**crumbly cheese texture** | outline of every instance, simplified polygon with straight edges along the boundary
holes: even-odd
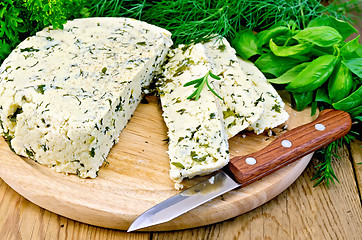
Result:
[[[89,18],[87,19],[77,19],[66,23],[63,30],[55,30],[49,27],[26,39],[13,51],[0,67],[0,112],[2,132],[14,152],[48,166],[59,172],[75,174],[81,177],[96,177],[100,166],[104,163],[111,148],[118,140],[118,136],[132,115],[141,99],[142,93],[149,85],[154,73],[163,62],[172,43],[170,32],[141,21],[125,18]]]
[[[206,86],[202,90],[200,99],[196,101],[187,99],[188,96],[194,91],[194,87],[183,87],[183,85],[191,80],[202,77],[212,68],[205,52],[205,48],[200,44],[196,44],[189,47],[181,45],[172,52],[172,56],[163,68],[163,72],[158,84],[160,85],[158,89],[161,101],[163,112],[163,117],[168,128],[169,144],[169,148],[168,152],[170,159],[170,178],[176,182],[176,189],[183,186],[179,183],[185,178],[191,178],[197,175],[203,175],[208,174],[221,168],[227,164],[229,160],[228,142],[221,109],[220,102],[212,92]]]
[[[262,100],[262,93],[256,91],[253,86],[253,82],[247,76],[242,69],[237,57],[234,49],[230,45],[228,41],[224,38],[215,37],[214,39],[203,43],[208,59],[212,67],[212,72],[220,77],[222,80],[214,80],[210,78],[210,82],[214,86],[215,90],[222,98],[222,110],[228,136],[230,138],[252,125],[259,119],[263,112],[264,103]]]
[[[170,177],[176,182],[176,188],[181,187],[182,178],[190,178],[196,175],[203,175],[219,169],[228,162],[228,155],[219,153],[228,153],[227,146],[225,139],[231,138],[244,129],[253,130],[258,134],[267,129],[273,128],[283,123],[288,119],[288,115],[284,108],[284,103],[274,88],[267,81],[263,74],[252,63],[238,58],[235,51],[225,38],[216,38],[202,43],[187,45],[181,45],[171,53],[168,62],[163,68],[159,82],[159,89],[163,111],[163,116],[169,131],[169,155],[171,163]],[[184,84],[204,76],[209,71],[218,76],[219,80],[209,77],[209,82],[213,89],[222,99],[217,98],[205,85],[202,90],[200,99],[196,101],[186,99],[196,89],[190,86],[185,88]]]
[[[252,62],[238,58],[238,60],[242,70],[244,71],[247,77],[253,84],[254,89],[256,90],[261,97],[261,101],[264,103],[263,112],[259,119],[248,127],[248,130],[253,131],[258,135],[266,130],[274,128],[284,123],[288,120],[289,114],[284,110],[285,104],[273,86],[268,82],[266,78],[262,73]]]

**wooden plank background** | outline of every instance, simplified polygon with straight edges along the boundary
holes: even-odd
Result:
[[[333,166],[340,182],[327,188],[324,184],[313,189],[313,184],[310,180],[314,173],[314,168],[318,163],[318,159],[314,158],[304,172],[290,187],[277,197],[260,207],[254,210],[235,218],[219,223],[204,227],[180,231],[152,233],[127,233],[122,231],[100,228],[81,223],[62,217],[38,207],[19,195],[0,179],[0,239],[13,240],[25,239],[30,240],[66,240],[70,239],[85,240],[111,240],[115,239],[136,240],[144,240],[148,239],[157,240],[219,239],[251,239],[255,240],[286,239],[299,239],[303,240],[310,239],[362,239],[362,200],[361,196],[362,186],[362,141],[355,140],[349,145],[339,150],[340,159],[334,159]],[[362,32],[361,24],[357,24],[357,29]]]
[[[362,165],[357,163],[362,163],[362,142],[354,141],[351,146],[342,148],[339,153],[342,158],[333,160],[333,166],[340,181],[340,184],[332,185],[328,188],[324,185],[313,188],[313,184],[310,180],[314,173],[314,167],[318,161],[314,158],[302,175],[285,191],[277,197],[257,209],[230,220],[204,227],[179,231],[151,233],[127,233],[122,231],[100,228],[81,223],[62,217],[40,208],[25,199],[15,192],[1,180],[0,183],[0,239],[84,239],[100,240],[107,239],[216,239],[357,239],[361,239],[362,233],[362,212],[360,191],[362,178]]]

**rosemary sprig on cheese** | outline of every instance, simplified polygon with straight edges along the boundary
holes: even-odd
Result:
[[[288,116],[284,117],[283,103],[279,101],[278,95],[270,84],[265,84],[255,72],[248,69],[253,67],[240,63],[233,49],[225,38],[220,42],[216,36],[214,39],[200,43],[188,45],[181,45],[170,52],[168,61],[159,77],[157,84],[162,106],[164,120],[168,128],[170,167],[170,178],[176,182],[176,188],[182,187],[181,182],[184,178],[191,178],[197,175],[204,175],[219,169],[229,161],[229,154],[227,140],[243,130],[252,127],[255,123],[259,124],[258,131],[263,132],[269,125],[265,124],[274,116],[278,121],[272,122],[283,123]],[[273,99],[272,106],[264,104],[265,99]],[[202,93],[202,100],[196,102]],[[193,85],[196,90],[186,87]],[[255,78],[255,83],[250,77]],[[205,84],[209,87],[204,88]]]
[[[207,86],[212,93],[220,99],[223,100],[223,98],[218,95],[211,87],[208,81],[208,78],[209,76],[217,80],[220,80],[221,78],[215,75],[209,70],[206,74],[206,75],[202,77],[195,80],[192,80],[183,85],[185,87],[193,85],[195,86],[193,87],[197,89],[186,99],[196,100],[195,101],[199,99],[200,97],[201,92],[205,84],[205,82]]]
[[[197,175],[205,175],[220,169],[228,163],[229,159],[229,151],[226,131],[223,119],[223,114],[220,106],[220,101],[209,88],[198,88],[202,95],[202,100],[196,101],[186,98],[186,96],[192,95],[193,88],[183,87],[191,79],[195,79],[190,84],[201,85],[210,75],[211,64],[207,60],[205,49],[201,44],[196,44],[189,47],[188,51],[184,51],[182,45],[172,51],[167,64],[163,66],[163,71],[157,84],[160,97],[164,120],[168,128],[168,135],[169,139],[168,152],[170,160],[170,178],[176,182],[175,187],[180,189],[182,186],[181,181],[185,178],[191,178]]]

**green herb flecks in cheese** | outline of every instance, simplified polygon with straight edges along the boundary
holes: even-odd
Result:
[[[1,126],[3,133],[17,154],[31,158],[60,172],[77,174],[81,177],[96,177],[99,168],[105,160],[111,148],[118,140],[118,136],[130,118],[141,99],[142,91],[148,87],[155,71],[161,66],[172,42],[168,31],[140,21],[124,18],[90,18],[71,21],[64,25],[64,30],[54,30],[50,27],[25,40],[9,55],[0,68],[0,106]]]
[[[171,179],[176,182],[176,188],[180,188],[182,179],[202,175],[208,174],[221,168],[227,164],[229,160],[229,155],[227,138],[219,99],[205,86],[201,91],[200,98],[198,101],[187,99],[194,91],[194,87],[183,87],[184,84],[193,79],[197,79],[203,77],[212,68],[205,53],[204,48],[200,43],[187,48],[182,45],[173,51],[168,63],[163,67],[164,71],[162,76],[158,83],[160,86],[158,87],[163,111],[163,116],[168,129],[169,140],[170,174]]]
[[[247,77],[253,84],[255,90],[262,96],[264,103],[264,110],[261,116],[255,123],[251,124],[248,130],[252,130],[256,133],[259,134],[268,129],[272,129],[285,122],[289,117],[288,113],[284,109],[285,105],[281,98],[277,92],[274,88],[267,80],[260,70],[251,62],[238,58],[240,65],[242,69],[245,73]]]
[[[252,85],[252,81],[244,74],[238,61],[235,51],[225,39],[214,38],[213,40],[203,43],[207,56],[212,67],[212,72],[220,77],[221,81],[214,81],[210,80],[214,86],[215,91],[223,98],[222,107],[223,114],[228,136],[230,138],[248,127],[259,119],[263,111],[264,100],[261,94],[255,91]]]

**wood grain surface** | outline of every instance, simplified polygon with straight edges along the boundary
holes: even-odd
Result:
[[[144,239],[165,239],[169,240],[194,239],[246,239],[261,240],[279,239],[361,239],[362,231],[362,212],[360,192],[361,188],[362,172],[362,164],[362,142],[356,140],[352,142],[350,147],[341,148],[339,152],[340,159],[334,158],[332,164],[340,183],[333,184],[328,187],[321,185],[315,188],[310,180],[315,172],[314,168],[318,163],[318,158],[314,157],[305,170],[290,187],[273,199],[257,208],[234,218],[218,223],[186,230],[159,232],[129,233],[122,231],[93,226],[66,218],[44,209],[32,203],[17,193],[8,185],[0,179],[0,233],[1,239],[27,239],[32,240],[55,239],[66,240],[70,239],[85,240],[123,239],[127,240]],[[265,136],[263,142],[269,137]],[[231,154],[237,154],[234,150]],[[244,139],[239,137],[238,141]],[[294,116],[298,117],[299,112]]]
[[[339,151],[340,158],[333,158],[332,166],[340,182],[327,187],[323,184],[315,188],[310,180],[315,172],[315,167],[319,162],[318,156],[314,156],[305,170],[292,185],[276,197],[257,208],[234,218],[206,226],[184,230],[161,232],[127,233],[123,231],[104,228],[86,224],[64,217],[44,209],[32,203],[16,192],[0,178],[0,239],[9,240],[105,240],[187,240],[191,239],[200,240],[235,240],[239,239],[252,240],[288,240],[292,239],[301,240],[325,240],[335,239],[360,240],[362,235],[362,141],[355,140],[348,146],[343,147]],[[362,33],[362,24],[356,24],[357,32]],[[354,34],[350,39],[354,38],[358,34]],[[264,141],[269,137],[264,136]]]
[[[5,182],[24,197],[37,205],[50,211],[77,221],[103,227],[126,230],[134,219],[144,211],[171,196],[179,192],[174,189],[174,184],[168,177],[169,163],[167,152],[167,131],[161,115],[161,110],[155,97],[148,97],[149,104],[140,104],[130,122],[122,132],[119,141],[112,149],[107,159],[108,164],[102,167],[97,178],[93,179],[82,179],[75,176],[58,173],[29,159],[19,157],[10,151],[6,143],[2,140],[0,144],[0,175]],[[186,214],[166,223],[146,229],[154,231],[184,229],[216,223],[239,215],[263,204],[276,196],[288,187],[302,172],[312,156],[308,156],[253,184],[226,194],[193,210]],[[270,143],[275,138],[264,134],[258,135],[249,132],[245,132],[230,140],[230,150],[231,156],[242,155],[257,151]],[[290,117],[287,123],[289,129],[311,121],[314,117],[310,116],[308,110],[298,113],[287,107]],[[193,185],[207,177],[198,177],[185,182],[186,187]],[[275,130],[277,135],[285,130],[280,128]]]
[[[267,203],[249,212],[235,218],[215,224],[186,230],[162,232],[131,233],[98,227],[78,222],[58,215],[43,209],[30,202],[10,188],[7,184],[0,180],[0,233],[1,239],[10,240],[16,239],[39,240],[114,240],[118,239],[127,240],[176,240],[197,239],[224,240],[247,239],[257,240],[322,239],[360,239],[362,232],[361,227],[362,212],[360,196],[357,191],[362,187],[356,184],[353,165],[351,161],[360,164],[362,155],[362,141],[353,141],[354,150],[352,152],[346,146],[340,150],[341,159],[333,159],[333,166],[340,180],[340,184],[332,185],[328,188],[323,185],[313,189],[313,184],[310,180],[314,173],[314,166],[319,162],[315,157],[300,177],[285,191]]]

